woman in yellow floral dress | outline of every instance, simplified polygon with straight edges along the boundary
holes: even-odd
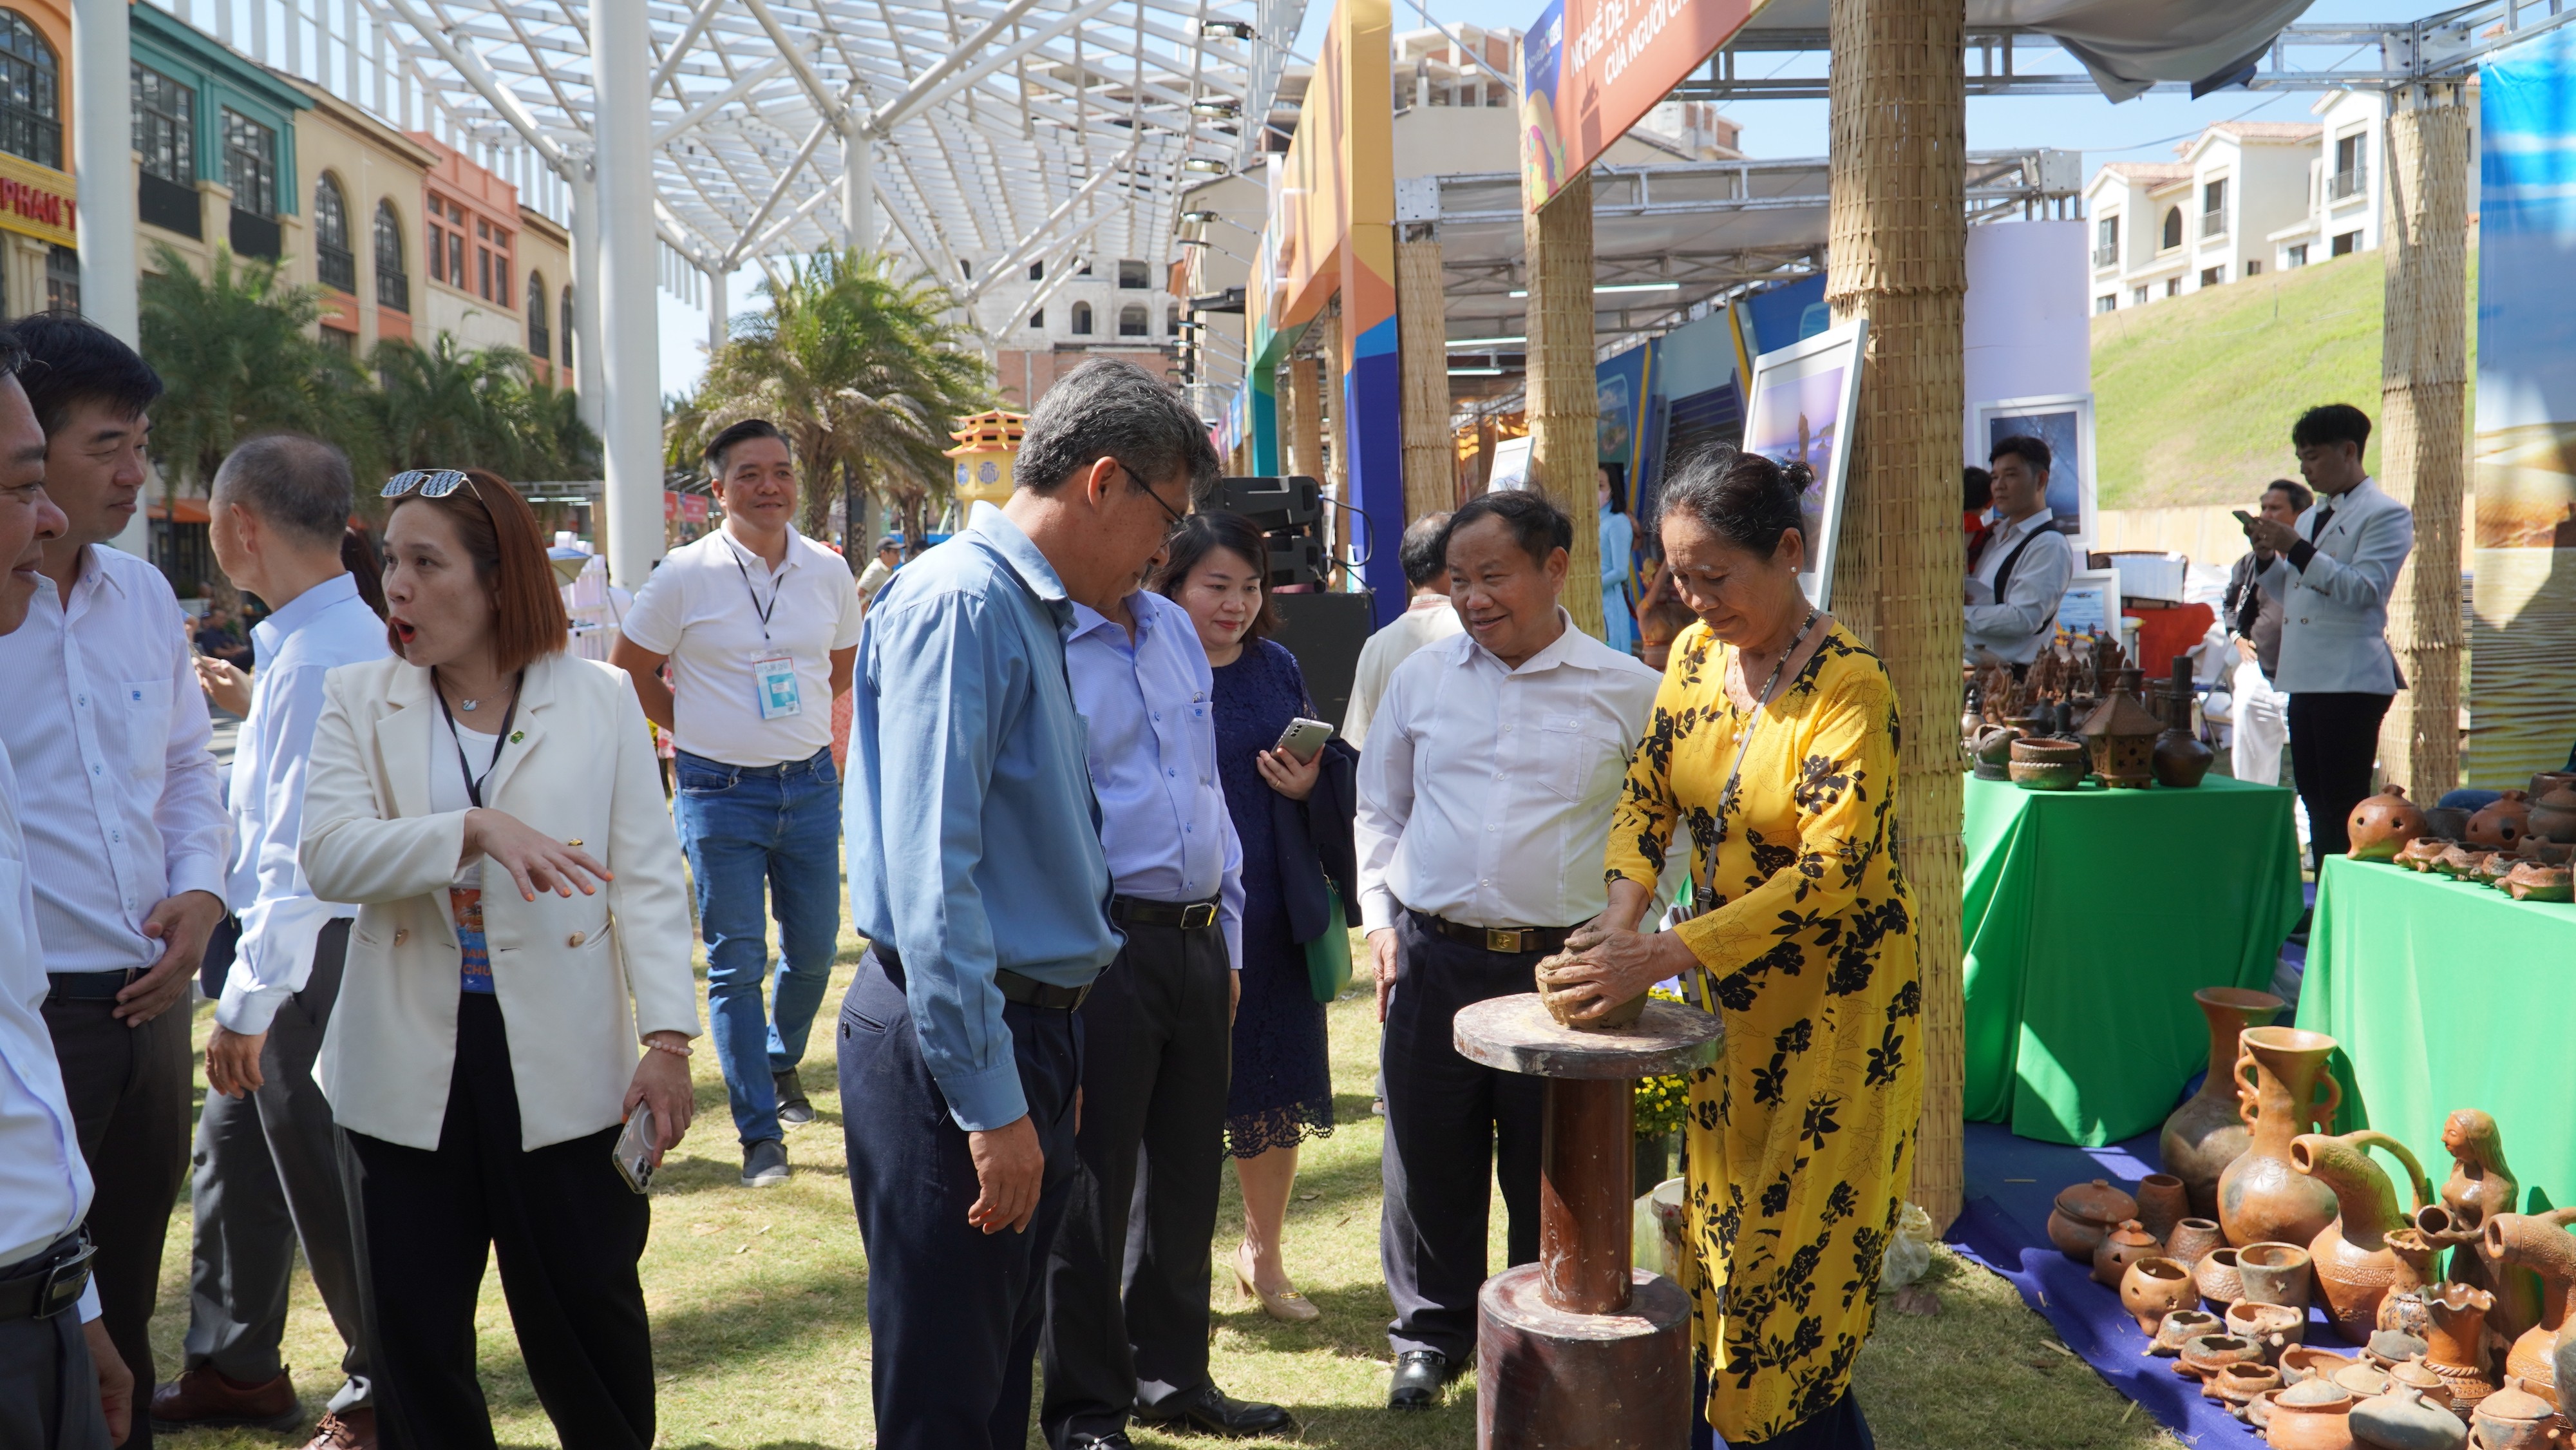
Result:
[[[1580,956],[1584,1016],[1674,976],[1726,1026],[1722,1059],[1693,1080],[1687,1140],[1691,1229],[1699,1256],[1693,1335],[1707,1421],[1733,1447],[1866,1447],[1873,1443],[1849,1386],[1852,1363],[1871,1326],[1882,1259],[1907,1185],[1921,1091],[1920,986],[1909,894],[1894,854],[1899,723],[1896,695],[1880,661],[1804,598],[1796,578],[1807,557],[1800,503],[1806,470],[1719,448],[1684,465],[1662,498],[1660,536],[1679,589],[1699,620],[1681,634],[1623,790],[1607,851],[1610,910],[1567,945]],[[1637,934],[1675,823],[1690,826],[1696,916],[1661,934]]]

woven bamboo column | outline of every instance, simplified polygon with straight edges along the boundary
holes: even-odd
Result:
[[[1325,472],[1322,454],[1316,363],[1312,358],[1292,355],[1282,366],[1280,389],[1285,417],[1286,472],[1322,480]]]
[[[1525,188],[1524,230],[1527,279],[1525,399],[1532,446],[1529,467],[1531,478],[1574,523],[1568,578],[1562,600],[1577,626],[1599,638],[1604,632],[1599,579],[1596,480],[1598,461],[1598,403],[1594,332],[1592,183],[1588,171],[1567,183],[1545,206],[1532,208]]]
[[[2466,270],[2470,112],[2457,82],[2401,86],[2389,94],[2383,240],[2386,261],[2379,485],[2414,512],[2415,546],[2389,597],[2389,637],[2408,680],[2383,721],[2379,755],[2387,778],[2405,783],[2415,797],[2429,802],[2460,783],[2459,720],[2463,626],[2460,589],[2465,472]]]
[[[1924,983],[1924,1012],[1913,1045],[1927,1071],[1912,1195],[1945,1228],[1959,1212],[1963,1190],[1962,791],[1955,727],[1961,701],[1963,551],[1956,522],[1964,404],[1962,307],[1965,291],[1963,0],[1831,0],[1829,299],[1837,322],[1865,315],[1869,328],[1831,606],[1886,662],[1903,710],[1899,859],[1913,890],[1913,930]]]
[[[1451,440],[1441,245],[1427,226],[1419,226],[1420,237],[1401,240],[1396,245],[1396,282],[1402,382],[1402,434],[1404,450],[1405,512],[1408,521],[1452,508],[1456,468]]]

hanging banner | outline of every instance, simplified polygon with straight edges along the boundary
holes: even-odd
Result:
[[[1765,0],[1551,0],[1524,36],[1520,112],[1525,191],[1543,203],[1598,158],[1748,21]]]

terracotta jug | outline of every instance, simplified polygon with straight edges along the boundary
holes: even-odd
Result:
[[[2401,849],[2426,830],[2423,811],[2407,798],[2403,787],[2391,782],[2378,794],[2364,799],[2348,816],[2349,856],[2354,860],[2392,861]]]
[[[2530,832],[2529,823],[2531,808],[2527,793],[2520,790],[2505,790],[2496,800],[2472,815],[2467,825],[2466,843],[2472,847],[2491,850],[2511,850]]]
[[[2508,1351],[2504,1373],[2521,1379],[2527,1389],[2561,1403],[2556,1365],[2562,1358],[2576,1363],[2576,1342],[2567,1338],[2572,1296],[2576,1296],[2576,1236],[2566,1232],[2566,1225],[2576,1222],[2576,1207],[2538,1215],[2500,1214],[2487,1218],[2484,1231],[2489,1260],[2537,1271],[2544,1283],[2542,1321],[2516,1338]]]
[[[2496,1296],[2496,1305],[2488,1317],[2489,1328],[2508,1342],[2541,1321],[2540,1288],[2536,1274],[2496,1260],[2488,1250],[2482,1230],[2456,1230],[2451,1210],[2438,1202],[2416,1212],[2416,1231],[2435,1250],[2450,1249],[2448,1279],[2487,1290]]]
[[[2443,1380],[2454,1404],[2467,1408],[2495,1393],[2499,1386],[2489,1371],[2487,1318],[2495,1302],[2490,1292],[2459,1283],[2446,1283],[2419,1291],[2428,1318],[2422,1336],[2428,1346],[2423,1362]]]
[[[2386,1173],[2367,1157],[2366,1148],[2383,1148],[2405,1165],[2418,1209],[2432,1197],[2419,1164],[2401,1142],[2385,1133],[2365,1129],[2338,1137],[2310,1133],[2294,1139],[2289,1152],[2293,1169],[2331,1187],[2341,1212],[2309,1241],[2312,1267],[2330,1318],[2347,1342],[2364,1344],[2375,1330],[2381,1301],[2405,1268],[2386,1240],[2389,1232],[2410,1226]]]
[[[2331,1036],[2291,1027],[2249,1027],[2240,1034],[2240,1055],[2232,1071],[2242,1116],[2252,1132],[2248,1151],[2227,1166],[2219,1179],[2217,1214],[2230,1242],[2239,1246],[2267,1240],[2306,1245],[2334,1219],[2338,1209],[2330,1186],[2293,1170],[2288,1151],[2297,1136],[2329,1124],[2341,1100],[2341,1087],[2325,1070],[2338,1045]]]
[[[2138,1221],[2132,1219],[2124,1222],[2107,1237],[2093,1256],[2093,1279],[2117,1291],[2129,1266],[2143,1259],[2161,1255],[2162,1245],[2153,1235],[2147,1233]]]
[[[2388,1231],[2383,1238],[2395,1260],[2396,1270],[2380,1303],[2375,1322],[2377,1329],[2396,1329],[2422,1337],[2425,1329],[2426,1311],[2420,1292],[2441,1281],[2436,1266],[2439,1253],[2412,1224]]]
[[[2576,843],[2576,781],[2561,781],[2548,791],[2532,800],[2526,822],[2528,833],[2562,844]]]
[[[2250,1146],[2252,1134],[2241,1114],[2234,1069],[2240,1055],[2239,1037],[2244,1028],[2269,1024],[2286,1006],[2282,998],[2263,992],[2230,987],[2206,987],[2193,994],[2208,1023],[2209,1068],[2198,1091],[2165,1120],[2160,1138],[2159,1157],[2165,1171],[2182,1179],[2194,1214],[2208,1219],[2217,1217],[2217,1184],[2221,1172]]]
[[[2266,1442],[2275,1450],[2354,1450],[2355,1442],[2349,1426],[2349,1415],[2356,1397],[2329,1378],[2315,1376],[2280,1392],[2266,1429]]]
[[[2427,1402],[2419,1388],[2401,1384],[2356,1406],[2349,1413],[2349,1427],[2356,1440],[2382,1450],[2462,1450],[2468,1433],[2460,1418],[2441,1407]]]

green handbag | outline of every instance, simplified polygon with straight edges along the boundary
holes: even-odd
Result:
[[[1327,930],[1315,939],[1303,944],[1312,994],[1319,1003],[1331,1004],[1349,988],[1353,976],[1346,917],[1338,890],[1327,880],[1326,887],[1329,905]]]

